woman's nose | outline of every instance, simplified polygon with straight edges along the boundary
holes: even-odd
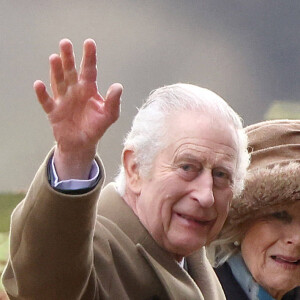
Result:
[[[285,238],[286,243],[290,245],[295,245],[300,247],[300,225],[298,222],[297,224],[293,223],[295,224],[291,224],[288,227]]]

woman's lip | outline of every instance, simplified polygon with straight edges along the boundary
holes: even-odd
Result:
[[[279,262],[293,264],[300,264],[300,259],[299,257],[295,257],[279,255],[271,255],[271,258],[276,261]]]

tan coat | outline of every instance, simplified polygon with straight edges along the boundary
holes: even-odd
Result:
[[[223,292],[214,272],[207,261],[204,248],[187,258],[189,274],[184,270],[162,249],[157,245],[130,208],[117,193],[113,184],[108,185],[102,192],[97,206],[100,191],[103,179],[92,192],[81,195],[68,195],[57,192],[49,186],[46,167],[49,156],[39,170],[24,201],[17,207],[12,216],[10,260],[3,276],[3,282],[11,299],[32,299],[41,300],[110,299],[114,300],[137,299],[176,299],[180,300],[189,299],[201,299],[214,300],[225,299]]]

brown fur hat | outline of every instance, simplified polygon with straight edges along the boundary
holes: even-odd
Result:
[[[248,150],[251,154],[251,161],[245,181],[245,188],[241,195],[233,200],[227,221],[225,226],[235,226],[250,220],[254,220],[265,215],[273,212],[283,205],[300,200],[300,120],[275,120],[262,122],[246,127],[245,129],[248,136],[249,144]]]

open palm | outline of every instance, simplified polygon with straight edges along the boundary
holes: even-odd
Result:
[[[96,81],[97,76],[96,55],[96,46],[94,41],[90,39],[84,42],[82,62],[78,73],[74,62],[73,46],[69,40],[65,39],[60,42],[60,55],[54,54],[49,57],[52,97],[49,95],[43,82],[37,81],[33,84],[39,101],[47,114],[52,127],[58,150],[62,153],[67,154],[71,157],[73,153],[88,154],[90,160],[94,156],[98,142],[110,125],[118,119],[119,114],[120,98],[122,91],[122,86],[119,84],[113,84],[108,90],[104,99],[99,93]]]

